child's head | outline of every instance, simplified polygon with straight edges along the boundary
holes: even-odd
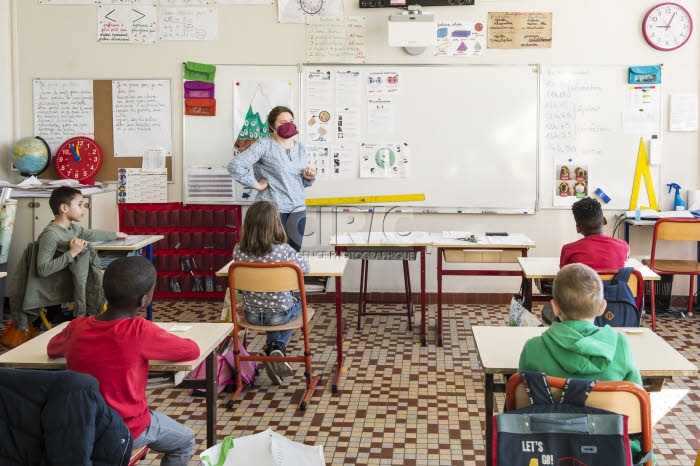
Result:
[[[603,285],[598,273],[584,264],[575,263],[567,265],[560,269],[555,278],[552,292],[553,296],[552,305],[554,312],[562,321],[573,320],[592,320],[603,313],[607,303],[604,299]]]
[[[80,191],[74,188],[63,186],[53,190],[49,200],[49,204],[54,215],[66,214],[71,221],[79,221],[84,214],[83,205],[83,197]]]
[[[244,221],[239,245],[242,252],[255,256],[263,256],[270,252],[274,244],[283,244],[287,242],[287,236],[284,228],[282,225],[279,212],[275,205],[266,201],[257,201],[248,208]]]
[[[585,236],[596,234],[601,234],[603,231],[603,227],[606,223],[600,203],[593,198],[585,197],[576,202],[572,206],[572,210],[578,231]]]
[[[103,274],[103,287],[109,308],[132,311],[132,315],[136,315],[139,310],[145,308],[151,302],[156,280],[156,271],[153,265],[144,256],[128,256],[112,261]]]

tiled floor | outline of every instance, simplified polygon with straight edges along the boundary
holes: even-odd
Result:
[[[433,305],[430,309],[428,347],[420,347],[418,328],[409,333],[402,316],[368,316],[361,331],[355,330],[356,305],[345,306],[347,318],[345,344],[346,362],[338,393],[332,395],[330,386],[335,360],[335,318],[333,305],[317,305],[312,329],[315,369],[324,376],[305,413],[297,409],[304,392],[303,369],[299,366],[281,388],[271,385],[264,372],[257,378],[255,386],[243,392],[233,409],[225,409],[225,393],[220,396],[218,429],[219,437],[249,435],[269,427],[295,441],[324,446],[326,464],[484,465],[483,379],[471,332],[471,325],[504,325],[507,314],[506,306],[449,306],[445,313],[445,346],[435,347]],[[694,377],[667,381],[663,391],[653,397],[655,425],[654,439],[658,465],[692,465],[700,445],[700,378]],[[184,422],[195,430],[199,444],[203,446],[206,436],[204,399],[189,396],[185,390],[162,389],[149,392],[150,406]],[[696,365],[700,365],[700,315],[682,320],[660,317],[659,334]],[[197,321],[214,321],[219,318],[220,302],[179,302],[160,300],[153,305],[156,320]],[[159,464],[156,455],[151,454],[140,465]],[[257,350],[261,343],[258,338],[249,345],[250,352]],[[299,350],[299,341],[293,339],[290,351]],[[664,406],[671,410],[662,417]],[[200,464],[193,458],[191,465]]]

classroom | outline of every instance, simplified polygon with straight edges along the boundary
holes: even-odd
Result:
[[[487,343],[494,343],[495,360],[520,338],[487,331],[508,329],[512,298],[519,294],[537,319],[548,301],[540,283],[557,273],[562,246],[581,239],[570,206],[586,196],[601,202],[606,235],[626,241],[635,267],[644,268],[644,311],[639,328],[683,368],[675,372],[655,371],[664,361],[635,360],[644,381],[666,381],[650,390],[653,451],[658,465],[690,465],[700,456],[698,312],[688,313],[700,284],[693,273],[658,274],[641,263],[651,258],[655,218],[700,215],[700,146],[698,122],[700,67],[700,0],[677,0],[660,30],[681,32],[673,46],[655,42],[656,1],[424,0],[417,11],[399,0],[4,0],[0,4],[0,178],[13,186],[26,179],[12,164],[14,145],[22,138],[45,136],[52,152],[71,136],[90,136],[101,144],[104,160],[94,178],[105,190],[87,191],[83,227],[163,238],[145,246],[158,272],[151,311],[153,322],[191,327],[186,332],[200,332],[200,324],[225,325],[226,270],[256,192],[232,180],[229,166],[245,128],[266,121],[266,112],[278,104],[290,107],[315,180],[306,191],[306,226],[300,253],[311,260],[311,274],[325,278],[307,280],[311,358],[318,383],[308,398],[302,360],[292,363],[293,375],[276,387],[263,369],[229,406],[230,393],[193,397],[184,386],[148,390],[148,405],[194,430],[196,447],[190,465],[200,464],[200,453],[229,436],[239,439],[270,429],[292,441],[322,447],[324,464],[490,464],[491,415],[504,411],[505,396],[497,390],[517,366],[488,366]],[[27,246],[53,218],[46,196],[11,192],[17,209],[0,265],[0,288],[5,294],[0,333],[11,323],[7,288]],[[665,243],[656,251],[661,259],[700,260],[700,241],[692,237]],[[165,153],[165,169],[152,176],[142,166],[147,152]],[[252,356],[267,342],[262,332],[252,331],[245,344]],[[290,341],[290,354],[304,354],[304,341],[298,329]],[[162,456],[150,450],[138,465],[159,464]],[[638,333],[629,333],[633,352],[646,350]],[[428,28],[399,30],[407,16]],[[46,182],[59,177],[53,165],[38,178]],[[64,135],[68,120],[86,132]],[[205,179],[226,193],[202,191]],[[427,32],[431,45],[409,45]],[[17,367],[2,362],[10,350],[0,345],[0,366]],[[678,213],[675,183],[686,210]],[[81,107],[66,108],[82,92]],[[516,327],[533,337],[538,327]],[[50,112],[61,114],[62,131]],[[52,95],[59,109],[45,105]]]

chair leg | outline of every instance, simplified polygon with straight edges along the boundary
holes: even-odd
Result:
[[[656,332],[656,309],[655,286],[655,282],[650,282],[650,303],[651,313],[652,327],[652,331]]]
[[[410,281],[410,275],[409,268],[407,260],[403,260],[404,284],[405,288],[405,292],[407,311],[408,328],[411,332],[412,330],[413,302]]]
[[[234,403],[238,396],[243,390],[243,382],[241,373],[240,369],[241,365],[240,354],[240,346],[238,336],[238,332],[241,328],[234,328],[233,336],[234,346],[233,350],[234,352],[234,370],[236,382],[236,387],[234,391],[231,395],[231,397],[227,403],[227,408],[232,408]],[[246,331],[245,335],[247,335],[247,329]]]
[[[305,374],[307,389],[304,397],[298,408],[304,412],[315,389],[321,378],[321,375],[313,375],[312,367],[311,352],[309,336],[308,323],[307,323],[306,327],[302,328],[304,335],[304,352]]]
[[[358,313],[357,330],[361,330],[361,324],[362,318],[366,312],[366,302],[368,267],[368,260],[361,260],[361,268],[360,291],[359,298]]]
[[[689,275],[689,293],[688,308],[687,315],[692,317],[693,313],[694,300],[693,298],[694,288],[694,284],[695,276],[691,275]]]

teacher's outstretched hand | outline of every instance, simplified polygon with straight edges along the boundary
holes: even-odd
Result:
[[[257,191],[257,199],[268,201],[276,205],[280,213],[282,222],[285,227],[289,244],[298,252],[301,248],[306,222],[305,189],[313,184],[316,175],[315,171],[307,166],[307,152],[305,146],[294,139],[298,133],[292,110],[283,106],[277,106],[270,111],[267,118],[269,135],[258,140],[228,163],[228,170],[236,181]]]

